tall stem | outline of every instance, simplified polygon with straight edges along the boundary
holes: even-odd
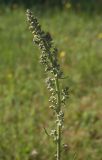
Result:
[[[52,104],[51,106],[55,113],[56,110],[57,122],[56,131],[55,129],[53,133],[51,133],[54,137],[53,136],[54,140],[57,140],[57,156],[56,160],[61,160],[61,138],[62,140],[61,133],[64,118],[64,114],[61,110],[61,105],[62,103],[65,104],[65,101],[68,97],[68,88],[62,89],[60,91],[59,76],[61,79],[61,74],[63,73],[60,69],[60,65],[59,65],[57,56],[58,52],[57,48],[53,46],[53,43],[52,38],[49,33],[44,32],[41,28],[38,21],[34,16],[33,18],[32,12],[29,10],[27,10],[27,19],[30,25],[29,27],[33,35],[33,39],[34,43],[38,45],[38,46],[41,50],[42,54],[40,58],[41,61],[40,61],[45,67],[45,71],[48,72],[48,75],[51,75],[50,77],[47,78],[49,79],[47,83],[47,87],[51,93],[51,96],[49,100],[50,100]],[[55,86],[53,84],[53,79],[55,76]],[[55,89],[56,87],[56,96],[55,93]],[[56,97],[57,99],[57,104],[56,101]],[[57,78],[56,76],[57,74]],[[57,131],[57,135],[56,133]],[[52,79],[51,77],[52,76]]]
[[[57,124],[57,153],[56,157],[57,155],[56,159],[59,160],[61,159],[61,126],[58,124],[60,123],[58,123]],[[57,110],[57,118],[58,122],[59,122],[60,121],[59,116],[58,116],[61,109],[61,104],[60,93],[60,89],[59,85],[58,76],[55,80],[56,87],[57,97],[57,105],[58,103]]]

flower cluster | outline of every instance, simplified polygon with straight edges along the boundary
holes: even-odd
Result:
[[[56,76],[61,77],[62,75],[62,71],[60,69],[60,65],[58,63],[57,56],[58,52],[57,48],[53,46],[52,38],[50,34],[51,33],[45,32],[42,30],[41,31],[41,26],[39,24],[37,20],[37,18],[33,17],[32,12],[29,10],[27,10],[27,19],[30,25],[29,28],[31,31],[33,35],[33,41],[35,45],[36,43],[39,47],[42,53],[40,57],[40,61],[45,67],[45,71],[49,71],[55,75]]]
[[[37,19],[38,18],[35,18],[30,10],[27,10],[27,20],[29,23],[29,28],[31,31],[33,35],[33,40],[34,44],[38,45],[38,47],[41,51],[40,62],[43,66],[44,64],[45,72],[47,72],[48,77],[46,79],[47,88],[49,91],[51,95],[49,99],[50,104],[51,102],[50,108],[54,111],[56,118],[55,123],[56,121],[56,129],[52,130],[50,136],[52,136],[54,140],[57,144],[57,160],[59,156],[60,145],[61,137],[61,132],[64,120],[64,114],[62,110],[62,105],[64,104],[65,106],[66,99],[69,98],[69,91],[68,87],[61,89],[60,80],[61,79],[63,79],[63,73],[60,68],[60,66],[58,62],[58,49],[53,45],[53,41],[51,36],[50,33],[46,32],[43,31]]]
[[[57,140],[57,132],[54,128],[54,130],[51,130],[50,136],[52,136],[55,143]]]
[[[66,100],[69,98],[69,88],[68,87],[64,87],[66,88],[62,89],[62,97],[61,102],[65,105]]]

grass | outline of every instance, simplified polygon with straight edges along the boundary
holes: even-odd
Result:
[[[49,111],[48,104],[48,93],[45,86],[44,81],[45,76],[42,67],[38,64],[39,56],[39,50],[33,46],[31,34],[29,33],[26,21],[25,10],[22,8],[18,8],[12,11],[8,8],[0,11],[0,88],[0,160],[20,160],[22,159],[27,160],[31,158],[32,152],[36,151],[39,155],[34,159],[43,160],[47,159],[52,160],[52,154],[54,154],[54,147],[53,143],[50,143],[48,138],[45,133],[43,128],[45,127],[49,129],[52,125],[51,121],[52,119],[52,115]],[[37,14],[43,27],[43,28],[51,33],[59,50],[59,59],[66,75],[70,76],[65,80],[70,87],[72,92],[71,94],[70,101],[66,109],[65,118],[64,141],[69,146],[69,150],[63,153],[63,160],[73,159],[80,160],[102,160],[102,108],[101,110],[102,102],[101,98],[102,92],[102,52],[101,54],[102,46],[102,32],[101,15],[97,15],[91,16],[87,14],[79,14],[69,11],[49,11],[42,14],[38,11],[35,10],[36,16]]]

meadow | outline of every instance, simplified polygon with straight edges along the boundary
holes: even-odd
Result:
[[[40,51],[33,44],[32,39],[32,35],[30,34],[26,20],[25,9],[16,7],[18,8],[1,8],[0,11],[0,160],[28,160],[32,159],[39,160],[52,160],[55,150],[54,146],[45,133],[44,128],[45,126],[49,130],[52,126],[53,117],[52,112],[50,112],[48,99],[49,95],[45,83],[45,75],[43,71],[43,67],[39,64]],[[63,136],[63,140],[68,146],[68,150],[63,152],[63,160],[102,160],[102,93],[102,16],[97,14],[77,13],[66,8],[65,10],[61,11],[57,10],[41,11],[37,9],[31,9],[39,19],[43,29],[50,32],[56,45],[59,49],[59,60],[65,74],[68,78],[64,80],[70,88],[71,91],[69,100],[65,109],[65,123]]]

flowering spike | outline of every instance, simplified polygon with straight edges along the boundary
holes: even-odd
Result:
[[[41,51],[40,62],[43,66],[44,64],[45,71],[45,73],[46,71],[48,76],[46,80],[47,88],[50,91],[51,95],[49,99],[50,104],[51,102],[50,108],[53,109],[55,117],[56,117],[56,129],[52,130],[50,136],[52,136],[55,142],[56,142],[57,148],[56,160],[61,160],[61,140],[62,138],[61,133],[64,120],[64,114],[62,110],[62,104],[65,104],[65,102],[69,95],[69,92],[68,87],[67,87],[61,91],[60,79],[63,79],[63,73],[60,68],[57,55],[58,55],[58,49],[53,45],[53,41],[51,36],[49,32],[45,32],[42,30],[37,18],[35,18],[30,10],[27,10],[27,20],[29,24],[29,28],[31,31],[33,35],[33,40],[34,44],[36,44]]]

